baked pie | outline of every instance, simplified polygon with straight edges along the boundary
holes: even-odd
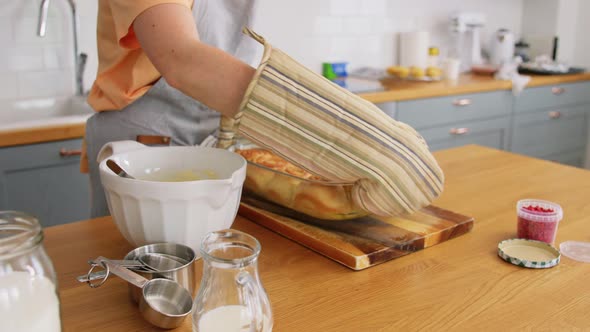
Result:
[[[248,161],[247,173],[244,188],[245,192],[251,192],[268,200],[288,208],[320,219],[333,220],[343,220],[356,218],[367,215],[367,212],[359,208],[354,204],[351,193],[354,184],[341,184],[328,182],[324,178],[312,174],[277,155],[268,150],[257,148],[235,151],[242,156]]]

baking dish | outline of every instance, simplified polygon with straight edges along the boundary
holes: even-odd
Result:
[[[247,161],[247,171],[243,189],[244,195],[253,195],[270,201],[290,209],[324,220],[345,220],[358,218],[369,214],[357,206],[352,199],[353,183],[336,183],[318,179],[318,177],[305,178],[274,169],[250,160],[244,151],[263,150],[257,147],[250,146],[248,147],[234,148],[235,152],[242,155]]]

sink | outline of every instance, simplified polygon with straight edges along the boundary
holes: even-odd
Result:
[[[70,96],[68,97],[62,97],[42,98],[12,101],[0,104],[0,131],[39,127],[64,124],[74,124],[83,123],[94,113],[92,109],[86,102],[86,97],[82,96]]]

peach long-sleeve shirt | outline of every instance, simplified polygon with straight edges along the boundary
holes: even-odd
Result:
[[[140,46],[133,30],[133,22],[143,11],[158,4],[169,3],[184,5],[191,9],[193,0],[99,0],[97,24],[97,41],[99,65],[96,79],[90,91],[88,98],[89,105],[96,111],[103,111],[120,110],[146,93],[149,89],[161,76]]]
[[[97,43],[99,64],[96,78],[90,91],[87,102],[95,111],[115,111],[120,110],[146,93],[161,76],[140,46],[133,30],[133,22],[142,12],[155,5],[169,3],[184,5],[191,9],[193,0],[99,0],[97,23]],[[83,141],[80,169],[83,173],[88,173],[88,157],[86,153],[86,145]]]

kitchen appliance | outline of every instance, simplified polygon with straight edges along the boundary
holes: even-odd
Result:
[[[196,253],[201,239],[209,232],[231,227],[237,213],[242,189],[246,174],[246,161],[239,155],[227,150],[194,146],[181,146],[149,147],[134,141],[118,141],[106,144],[99,153],[99,170],[110,212],[119,230],[128,242],[136,246],[159,242],[169,242],[182,244],[191,247]],[[109,157],[138,179],[123,178],[114,173],[105,163]]]
[[[480,31],[485,23],[485,17],[482,13],[474,12],[459,12],[452,15],[450,24],[452,41],[449,53],[449,57],[459,59],[461,64],[461,71],[466,72],[470,70],[472,65],[477,65],[482,64],[482,60],[480,36]]]
[[[394,217],[386,217],[368,216],[354,219],[335,221],[318,219],[267,201],[245,195],[243,196],[239,213],[248,219],[276,232],[345,266],[354,270],[361,270],[438,244],[469,232],[473,228],[474,218],[433,206],[429,206],[409,215]]]
[[[514,34],[507,29],[500,29],[493,34],[490,47],[490,64],[497,66],[501,66],[502,64],[511,62],[514,56],[515,48],[515,41]]]
[[[559,41],[558,37],[552,35],[534,34],[530,34],[525,36],[528,43],[530,45],[529,52],[530,61],[534,61],[538,57],[549,57],[551,60],[556,61],[558,60],[558,51]]]
[[[529,54],[530,50],[530,46],[524,39],[520,39],[515,45],[515,56],[517,56],[521,57],[522,61],[526,62],[530,60],[530,56]]]

